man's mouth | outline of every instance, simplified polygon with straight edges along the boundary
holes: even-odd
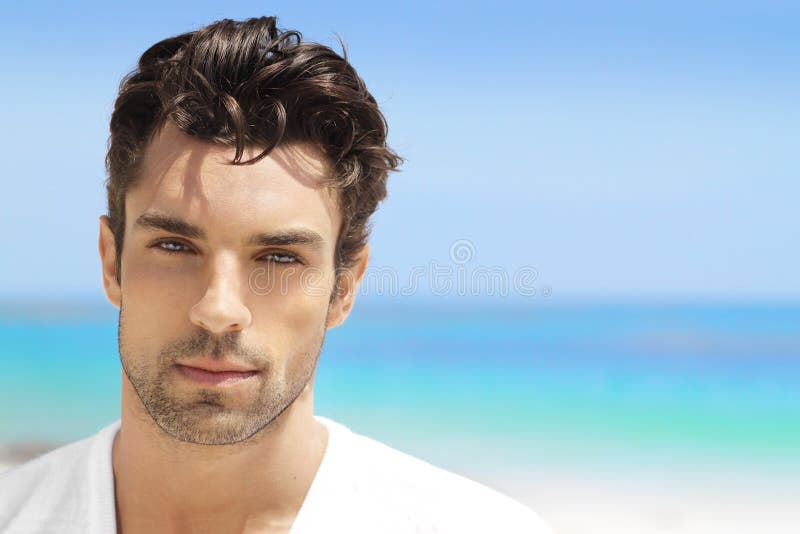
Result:
[[[175,367],[182,376],[196,383],[208,386],[227,386],[236,384],[247,380],[259,374],[258,370],[231,370],[230,368],[217,371],[199,367],[194,367],[194,363],[190,365],[177,364]],[[224,368],[224,362],[220,362]]]
[[[213,359],[206,357],[202,358],[183,362],[178,362],[178,365],[186,366],[211,372],[224,372],[228,371],[235,372],[247,372],[256,371],[258,370],[248,365],[241,364],[225,359]]]

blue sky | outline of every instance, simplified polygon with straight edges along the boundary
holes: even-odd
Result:
[[[401,4],[342,2],[216,2],[56,3],[36,2],[0,7],[4,28],[0,35],[3,171],[0,204],[0,296],[100,296],[100,268],[96,250],[98,216],[105,211],[103,160],[110,112],[119,81],[150,43],[218,19],[277,14],[280,26],[300,30],[306,38],[337,46],[334,31],[344,39],[352,62],[382,106],[390,125],[390,143],[408,160],[402,172],[390,178],[390,195],[375,217],[372,266],[395,268],[401,278],[415,266],[448,263],[451,244],[468,239],[475,253],[468,267],[493,266],[511,273],[532,266],[555,298],[797,299],[800,295],[798,233],[800,226],[800,152],[796,147],[800,132],[798,8],[787,2],[665,2],[660,5],[631,2],[405,2]]]

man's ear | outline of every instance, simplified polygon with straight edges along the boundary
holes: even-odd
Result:
[[[119,309],[121,301],[121,288],[117,280],[116,249],[116,243],[110,225],[110,219],[104,215],[100,217],[100,224],[99,241],[98,246],[101,260],[102,276],[105,294],[110,303]]]
[[[328,329],[336,327],[342,324],[349,314],[354,304],[356,295],[367,266],[369,257],[369,244],[365,244],[361,249],[352,268],[338,270],[339,284],[338,291],[329,306],[327,321],[326,325]]]

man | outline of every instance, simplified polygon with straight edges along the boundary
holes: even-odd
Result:
[[[349,533],[537,533],[550,531],[532,511],[495,491],[361,436],[332,420],[313,415],[313,383],[326,330],[341,325],[349,313],[368,261],[368,219],[386,194],[386,177],[401,160],[386,144],[386,121],[350,63],[325,46],[302,42],[299,33],[277,31],[274,18],[227,20],[155,44],[141,56],[137,69],[123,80],[111,120],[107,168],[108,214],[100,218],[99,248],[105,296],[119,311],[119,352],[123,370],[121,418],[93,436],[54,451],[0,476],[0,531],[15,533]]]

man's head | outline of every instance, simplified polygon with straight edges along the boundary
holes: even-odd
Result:
[[[231,443],[247,439],[274,420],[303,393],[310,390],[326,329],[341,324],[349,312],[368,258],[368,219],[386,194],[386,176],[401,160],[386,144],[386,123],[373,98],[349,63],[326,46],[302,42],[298,32],[279,32],[272,17],[237,22],[227,20],[157,43],[142,55],[137,69],[123,80],[112,117],[107,164],[108,217],[101,217],[100,247],[106,295],[120,309],[119,346],[124,373],[153,420],[174,438],[199,443]],[[236,366],[257,371],[234,384],[211,386],[199,383],[178,363],[206,366],[209,361],[214,366]]]

